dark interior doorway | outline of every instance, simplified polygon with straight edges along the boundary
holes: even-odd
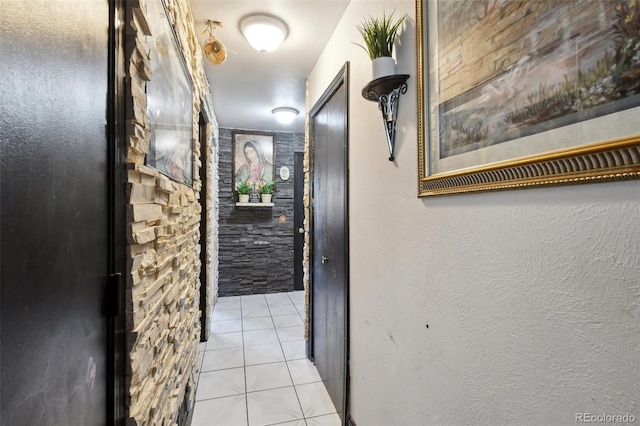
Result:
[[[199,139],[201,156],[203,160],[200,168],[199,175],[201,181],[200,202],[201,207],[200,230],[200,244],[201,248],[200,257],[201,262],[200,277],[200,303],[199,307],[201,314],[201,342],[208,340],[208,331],[209,313],[207,307],[208,292],[207,267],[207,251],[208,219],[207,221],[208,199],[207,194],[208,182],[209,162],[207,138],[208,136],[208,121],[205,115],[201,111],[199,119]]]
[[[312,164],[312,204],[311,303],[311,356],[344,425],[347,416],[348,390],[348,295],[349,282],[348,215],[348,92],[349,66],[347,62],[310,112],[310,125]]]
[[[294,290],[299,291],[304,289],[303,257],[304,243],[304,156],[304,152],[294,152],[294,243]]]

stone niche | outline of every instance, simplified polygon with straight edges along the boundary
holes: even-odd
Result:
[[[237,196],[233,190],[232,153],[232,129],[221,128],[219,132],[220,157],[219,162],[220,183],[219,196],[219,296],[230,296],[294,291],[293,273],[294,209],[294,152],[303,152],[305,148],[305,134],[299,133],[275,132],[276,190],[273,196],[274,207],[236,207]],[[283,165],[290,169],[290,177],[286,180],[281,179],[278,172]]]
[[[218,128],[207,127],[208,151],[200,153],[198,120],[202,106],[215,127],[215,120],[200,49],[193,24],[188,0],[166,0],[167,9],[193,83],[193,148],[194,178],[192,187],[171,180],[156,170],[145,165],[145,157],[149,148],[149,121],[147,115],[146,83],[154,78],[150,71],[149,43],[153,37],[146,22],[147,0],[126,2],[125,54],[127,62],[127,169],[127,224],[128,275],[126,282],[127,346],[129,353],[127,365],[127,425],[166,425],[185,424],[194,404],[198,365],[198,346],[201,334],[200,319],[200,278],[201,264],[200,225],[202,209],[199,198],[212,190],[202,187],[198,172],[203,162],[215,157],[211,142]],[[215,244],[210,244],[213,255],[207,255],[207,262],[217,263]],[[215,289],[216,277],[208,277]]]

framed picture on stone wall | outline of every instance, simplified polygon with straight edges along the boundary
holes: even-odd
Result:
[[[632,179],[640,178],[640,38],[640,7],[635,0],[596,0],[580,3],[562,1],[510,0],[456,1],[444,0],[416,0],[418,97],[419,113],[418,128],[419,152],[418,175],[419,196]]]
[[[237,186],[242,182],[246,182],[254,189],[258,189],[266,183],[275,183],[275,133],[251,131],[243,131],[237,130],[232,132],[232,151],[233,191],[236,192]]]
[[[193,106],[192,83],[174,32],[162,0],[148,0],[147,5],[147,19],[151,33],[148,37],[148,43],[150,47],[150,62],[151,78],[147,85],[147,112],[149,120],[150,136],[149,150],[145,162],[171,178],[188,186],[192,186],[193,178]]]

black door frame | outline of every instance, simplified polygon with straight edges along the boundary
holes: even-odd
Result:
[[[304,248],[304,152],[294,152],[294,172],[293,176],[294,180],[294,268],[294,291],[300,290],[304,290],[303,254]]]
[[[346,137],[344,163],[345,188],[344,199],[345,210],[344,245],[344,252],[347,259],[344,266],[345,284],[345,299],[344,314],[345,322],[344,326],[345,340],[344,369],[345,373],[344,394],[344,415],[343,424],[347,424],[347,420],[350,416],[349,403],[349,346],[350,342],[349,329],[349,247],[349,225],[348,221],[349,179],[349,151],[348,147],[349,131],[349,75],[350,63],[347,61],[334,78],[325,91],[310,111],[309,152],[310,189],[309,240],[309,318],[309,339],[307,343],[307,355],[310,360],[314,361],[313,344],[314,339],[313,326],[314,315],[313,310],[314,301],[313,288],[314,272],[313,267],[316,254],[313,249],[314,243],[313,223],[315,198],[314,193],[315,146],[314,133],[314,120],[317,115],[342,85],[345,89],[345,102],[346,124],[345,131]]]
[[[107,317],[107,398],[106,402],[107,425],[124,425],[126,416],[125,398],[126,394],[125,373],[126,345],[126,325],[124,311],[125,290],[123,277],[126,269],[126,207],[125,191],[127,179],[125,166],[126,150],[125,76],[126,78],[124,47],[125,0],[109,0],[108,92],[107,97],[107,130],[108,158],[107,162],[109,207],[108,254],[108,270],[110,277],[106,286],[105,303],[105,313]]]
[[[201,248],[200,257],[201,262],[200,277],[200,290],[201,332],[200,341],[205,342],[208,338],[208,332],[209,312],[207,312],[208,281],[207,278],[207,255],[208,248],[207,244],[208,228],[207,216],[208,202],[207,196],[209,165],[209,158],[206,156],[208,147],[207,132],[210,120],[204,107],[202,101],[201,104],[199,122],[199,132],[200,154],[202,159],[202,163],[199,172],[201,182],[200,197],[201,212],[200,231],[200,244]]]

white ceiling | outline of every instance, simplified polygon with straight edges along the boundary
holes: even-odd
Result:
[[[217,29],[215,35],[226,47],[229,53],[224,64],[214,66],[205,59],[205,71],[210,84],[215,111],[220,127],[262,130],[304,132],[305,112],[306,80],[349,3],[349,0],[265,0],[259,1],[237,0],[191,0],[192,11],[201,49],[209,34],[201,34],[206,28],[205,19],[223,22],[223,27]],[[268,53],[261,53],[253,49],[242,35],[239,28],[239,21],[248,14],[264,13],[277,16],[288,25],[288,36],[278,50]],[[291,125],[283,125],[277,122],[271,113],[274,108],[283,106],[292,107],[301,112]]]

